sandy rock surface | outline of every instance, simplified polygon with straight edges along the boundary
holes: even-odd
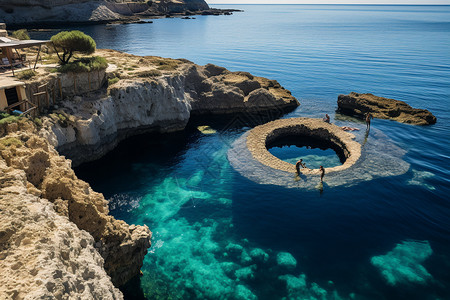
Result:
[[[39,192],[33,187],[29,186],[26,171],[8,167],[6,162],[0,158],[0,271],[1,275],[0,284],[0,299],[123,299],[121,292],[115,287],[103,268],[104,260],[94,247],[94,239],[89,233],[80,229],[65,216],[57,214],[52,203],[38,196]]]
[[[344,113],[355,115],[364,116],[369,110],[373,116],[373,117],[383,119],[389,119],[404,123],[416,125],[428,125],[436,123],[436,118],[432,113],[425,109],[419,109],[413,108],[406,103],[402,101],[380,97],[370,94],[361,94],[353,92],[348,95],[339,95],[337,103],[338,103],[338,109]]]
[[[50,204],[55,213],[63,217],[65,221],[90,234],[93,239],[96,250],[104,260],[104,268],[116,286],[123,284],[134,276],[138,274],[144,257],[150,244],[151,231],[145,226],[139,226],[129,225],[108,215],[108,208],[107,203],[102,194],[94,192],[87,183],[78,179],[71,167],[70,161],[59,155],[57,151],[44,139],[37,136],[34,127],[30,122],[20,122],[2,126],[0,133],[5,136],[0,139],[0,161],[4,167],[21,172],[24,180],[22,185],[26,187],[24,192]],[[9,189],[25,189],[12,184]],[[3,186],[1,192],[5,192]]]

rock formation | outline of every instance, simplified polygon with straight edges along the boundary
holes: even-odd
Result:
[[[352,92],[348,95],[338,95],[338,109],[343,113],[354,115],[362,117],[369,111],[370,111],[374,118],[389,119],[404,123],[416,125],[428,125],[436,123],[436,118],[432,113],[425,109],[417,109],[413,108],[404,102],[397,100],[380,97],[370,94],[361,94]]]
[[[143,66],[126,72],[120,68],[111,68],[107,73],[107,77],[120,76],[119,81],[106,88],[94,92],[88,88],[97,87],[104,81],[103,73],[88,74],[66,75],[58,77],[41,72],[37,78],[26,81],[30,89],[47,82],[50,90],[60,85],[62,94],[65,98],[35,124],[29,121],[0,124],[0,271],[6,275],[0,286],[0,299],[67,296],[76,299],[122,299],[122,294],[115,287],[122,285],[138,273],[150,243],[151,231],[145,226],[129,225],[108,215],[108,205],[103,195],[93,191],[87,183],[78,179],[72,169],[72,162],[59,154],[69,155],[76,164],[100,157],[128,136],[150,131],[167,132],[184,129],[192,114],[219,114],[239,112],[248,113],[291,110],[299,105],[298,101],[275,81],[253,76],[248,73],[230,71],[214,65],[199,66],[185,60],[175,60],[151,57],[139,57],[110,50],[100,50],[99,54],[118,64]],[[87,88],[75,88],[63,82],[67,76],[67,82],[86,83]]]
[[[122,294],[113,284],[103,268],[104,260],[94,248],[94,240],[90,234],[80,229],[65,216],[57,214],[52,203],[38,196],[40,192],[29,183],[26,171],[7,166],[4,160],[0,159],[0,271],[1,275],[0,294],[0,299],[63,299],[63,296],[72,299],[123,299]]]
[[[289,163],[274,156],[267,150],[267,146],[277,140],[287,136],[291,136],[299,138],[311,138],[319,140],[333,148],[346,160],[342,165],[331,168],[327,168],[327,174],[334,172],[339,172],[349,168],[355,164],[361,155],[361,146],[358,142],[354,141],[354,135],[333,124],[328,123],[318,119],[306,118],[291,118],[289,119],[280,119],[256,127],[249,131],[247,139],[247,146],[253,157],[261,163],[272,168],[286,172],[295,173],[296,171],[295,165]],[[305,168],[300,171],[304,174],[311,174],[315,175],[319,174],[319,170]]]
[[[10,219],[1,218],[2,258],[7,261],[24,254],[17,252],[21,245],[36,245],[49,243],[48,248],[40,248],[44,254],[37,263],[45,264],[45,257],[54,258],[54,266],[60,266],[64,269],[44,269],[42,273],[62,271],[57,276],[53,274],[49,277],[58,280],[47,283],[48,292],[55,293],[71,291],[82,294],[85,288],[88,293],[95,293],[96,287],[87,286],[90,280],[101,289],[101,284],[111,287],[111,295],[116,293],[109,279],[105,279],[98,269],[102,267],[111,278],[114,285],[119,286],[138,274],[144,257],[150,244],[151,231],[145,226],[129,225],[108,215],[108,207],[103,195],[93,191],[87,183],[78,179],[71,167],[70,161],[59,155],[47,140],[37,136],[34,125],[28,121],[1,125],[0,133],[0,165],[2,169],[0,180],[2,199],[10,199],[17,195],[15,206],[8,207],[8,202],[1,202],[5,207],[2,211],[11,211]],[[39,272],[39,268],[26,265],[7,265],[9,271],[22,275],[33,269],[30,275],[34,276]],[[42,223],[49,232],[35,230]],[[20,234],[23,227],[30,228],[30,234]],[[40,212],[48,212],[48,219],[39,218]],[[43,240],[35,240],[34,230],[38,236],[42,236]],[[60,227],[55,223],[67,223],[66,227]],[[65,272],[71,272],[74,276],[64,276]],[[80,284],[77,275],[85,279]],[[71,280],[74,280],[74,286],[67,286]],[[9,219],[17,221],[17,225],[10,223]],[[91,269],[88,261],[94,261]],[[19,203],[21,199],[33,206],[26,205],[24,201]],[[8,277],[8,282],[17,276]],[[98,252],[103,259],[97,257]],[[56,218],[56,213],[62,217]],[[62,277],[68,278],[68,282]],[[75,263],[79,259],[79,264]]]
[[[139,64],[144,66],[132,75],[123,77],[119,82],[108,88],[108,94],[77,97],[59,103],[60,108],[48,117],[42,118],[42,125],[39,134],[46,139],[62,154],[70,158],[74,165],[99,158],[115,147],[120,141],[132,135],[150,131],[162,133],[170,132],[184,129],[191,115],[243,113],[252,113],[272,111],[283,113],[296,108],[300,103],[276,81],[254,76],[244,72],[230,72],[224,68],[213,65],[199,66],[184,60],[172,60],[171,63],[177,63],[173,69],[152,77],[145,77],[152,71],[150,62],[156,59],[152,57],[143,58],[113,51],[100,52],[103,56],[120,57],[129,61],[139,60]],[[66,120],[62,123],[58,115],[64,115]]]
[[[210,9],[207,3],[203,0],[158,0],[154,1],[138,0],[131,1],[119,0],[46,0],[42,1],[32,0],[20,0],[16,1],[0,0],[0,19],[12,26],[27,25],[43,25],[75,23],[103,23],[119,21],[137,21],[141,17],[163,16],[173,14],[184,14],[188,15],[199,14],[230,14],[231,10]]]

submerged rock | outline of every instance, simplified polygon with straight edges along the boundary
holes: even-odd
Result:
[[[296,268],[297,264],[297,262],[296,260],[290,253],[286,252],[279,252],[277,256],[277,265],[288,270],[292,270]]]
[[[421,263],[425,261],[433,252],[428,241],[406,241],[399,244],[397,244],[396,247],[385,255],[375,256],[371,258],[371,263],[378,268],[381,274],[388,284],[392,286],[403,283],[414,283],[425,284],[428,280],[432,279],[432,277]]]
[[[428,125],[436,123],[436,118],[432,113],[425,109],[419,109],[413,108],[406,103],[402,101],[380,97],[370,94],[361,94],[352,92],[348,95],[339,95],[337,103],[338,105],[338,109],[343,113],[359,116],[363,116],[370,111],[374,118],[389,119],[404,123],[416,125]]]

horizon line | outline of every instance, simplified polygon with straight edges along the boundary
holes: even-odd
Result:
[[[210,3],[206,2],[209,4],[214,5],[335,5],[358,6],[450,6],[450,2],[449,4],[436,3],[426,4],[415,4],[393,3],[388,3],[384,4],[376,3],[232,3],[234,2],[226,3]]]
[[[380,4],[361,3],[355,4],[357,3],[211,3],[209,4],[220,5],[338,5],[359,6],[450,6],[450,4],[440,4],[436,3],[428,4],[400,4],[402,3],[394,4]]]

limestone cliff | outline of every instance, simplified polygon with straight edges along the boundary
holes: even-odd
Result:
[[[191,115],[208,115],[215,114],[277,112],[282,113],[296,108],[300,103],[276,81],[254,76],[245,72],[230,72],[224,68],[213,65],[199,66],[186,60],[171,60],[173,69],[152,77],[145,77],[155,71],[151,63],[161,64],[163,59],[153,57],[140,57],[117,52],[100,50],[100,55],[113,57],[118,64],[121,58],[129,62],[138,61],[143,68],[123,76],[121,80],[112,86],[103,94],[75,97],[60,103],[56,113],[42,119],[42,125],[39,134],[47,140],[62,154],[70,158],[74,165],[99,158],[112,149],[122,140],[129,136],[151,131],[165,133],[184,129]],[[66,121],[60,122],[57,114],[64,114]]]
[[[15,201],[22,199],[31,202],[39,202],[38,206],[53,207],[55,212],[64,217],[60,222],[75,224],[79,230],[88,232],[93,238],[84,238],[89,246],[96,249],[104,260],[104,267],[116,286],[120,286],[138,273],[150,242],[151,233],[146,226],[139,226],[129,225],[108,215],[108,209],[107,202],[102,195],[93,191],[87,183],[78,179],[71,167],[71,162],[58,154],[46,139],[38,137],[33,124],[28,121],[23,121],[18,123],[4,124],[0,127],[0,156],[0,163],[2,167],[2,176],[0,181],[1,193],[6,195],[9,200],[15,193],[19,196]],[[0,235],[2,242],[3,259],[11,259],[8,255],[15,255],[20,242],[20,238],[14,236],[15,229],[8,230],[11,224],[5,223],[3,216],[0,222],[2,231]],[[59,265],[59,260],[67,261],[68,266],[73,269],[70,265],[70,261],[80,253],[77,249],[56,247],[53,251],[55,255],[55,264]],[[17,270],[11,266],[15,272],[25,272],[29,266],[17,266]],[[77,242],[69,237],[64,241],[57,241],[66,245]],[[91,260],[95,260],[97,266],[101,267],[103,262],[92,254]],[[83,266],[86,270],[88,279],[94,276],[88,266]],[[27,224],[32,227],[39,224],[40,219],[35,217],[36,225],[33,220]],[[26,218],[31,218],[27,213],[22,211],[18,208],[13,208],[17,213],[22,212]],[[11,179],[9,174],[14,171],[18,175]],[[31,208],[22,203],[21,207],[26,210]],[[39,243],[27,235],[31,239],[30,243]],[[18,222],[26,222],[17,216]],[[42,234],[48,235],[55,234],[51,232]],[[48,243],[52,243],[52,239],[47,239]],[[8,207],[8,201],[3,204]],[[47,220],[50,224],[52,219]],[[19,242],[14,242],[17,238]]]
[[[110,50],[98,50],[99,54],[114,62],[107,71],[107,76],[119,81],[93,93],[89,88],[99,86],[105,81],[102,72],[97,72],[92,80],[91,74],[67,75],[57,77],[43,74],[26,82],[32,88],[43,83],[53,86],[60,80],[61,93],[66,99],[56,103],[51,111],[38,122],[24,121],[0,125],[0,271],[4,274],[0,286],[0,299],[13,299],[45,297],[58,299],[67,296],[74,299],[120,299],[123,295],[113,286],[120,286],[138,273],[150,243],[151,231],[145,226],[129,225],[108,215],[108,204],[103,195],[92,190],[89,184],[78,179],[72,169],[72,162],[60,154],[68,155],[75,164],[95,159],[103,155],[128,136],[150,131],[167,132],[184,129],[192,114],[203,115],[234,113],[255,113],[292,110],[299,105],[297,100],[274,80],[257,77],[245,72],[232,72],[214,65],[199,66],[189,61],[135,56]],[[69,82],[91,82],[83,88],[65,85]]]
[[[94,248],[94,240],[90,234],[80,229],[65,216],[58,215],[49,201],[38,196],[40,192],[30,185],[25,171],[8,166],[4,160],[0,158],[0,271],[1,275],[0,286],[0,299],[63,299],[63,296],[72,299],[80,298],[85,299],[123,299],[122,293],[113,284],[103,268],[104,260]]]
[[[117,21],[124,21],[137,20],[142,16],[162,16],[168,14],[188,12],[190,14],[198,13],[209,10],[208,4],[203,0],[163,0],[151,1],[137,0],[133,1],[115,0],[47,0],[42,1],[32,0],[20,0],[16,1],[0,0],[0,20],[12,26],[16,25],[40,25],[66,23],[101,23]]]

